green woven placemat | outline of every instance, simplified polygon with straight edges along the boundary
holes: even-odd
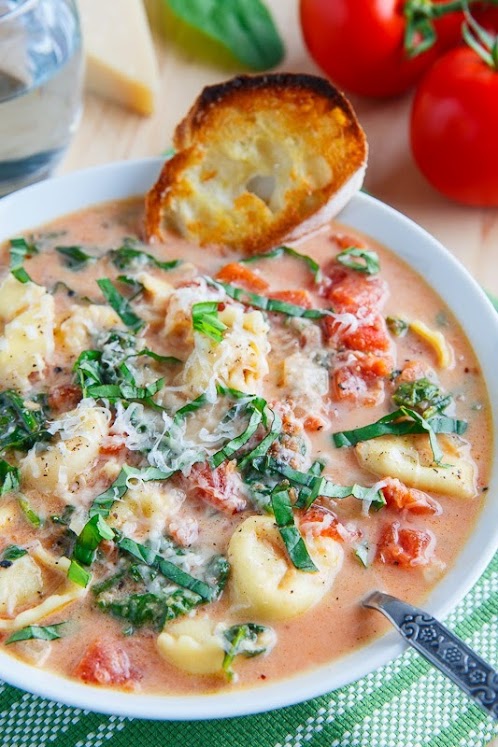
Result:
[[[222,721],[167,723],[98,715],[38,698],[0,683],[0,747],[175,747],[303,747],[307,745],[318,747],[483,747],[498,733],[498,725],[468,699],[450,682],[414,653],[409,650],[393,662],[349,686],[302,704],[266,714]],[[447,620],[447,624],[491,663],[498,665],[498,553],[479,581]]]

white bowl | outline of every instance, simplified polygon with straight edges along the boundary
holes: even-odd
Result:
[[[15,686],[66,704],[94,711],[126,716],[167,720],[205,719],[251,714],[293,704],[333,690],[356,680],[400,654],[405,647],[394,632],[343,658],[286,680],[253,689],[202,696],[157,696],[118,692],[84,685],[29,666],[0,651],[0,678]],[[426,278],[453,312],[471,341],[482,368],[493,410],[493,433],[498,424],[498,378],[496,374],[496,354],[498,339],[498,316],[476,282],[446,249],[420,227],[393,209],[365,194],[357,194],[338,217],[342,222],[362,231],[388,247]],[[0,242],[65,214],[105,201],[141,195],[154,183],[162,165],[161,159],[146,159],[109,165],[71,174],[34,185],[0,200]],[[487,499],[474,530],[450,571],[434,590],[425,606],[434,616],[444,617],[464,596],[480,576],[498,548],[498,501],[491,499],[498,489],[498,460],[495,459]]]

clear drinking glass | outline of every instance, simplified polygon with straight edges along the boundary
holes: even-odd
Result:
[[[82,96],[82,46],[78,14],[74,0],[0,0],[0,196],[45,177],[51,172],[64,153],[79,122]]]

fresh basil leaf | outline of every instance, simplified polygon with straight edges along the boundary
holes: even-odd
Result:
[[[349,268],[368,275],[373,275],[379,273],[380,269],[380,264],[378,254],[374,251],[361,249],[357,247],[352,246],[339,253],[335,258],[339,263]]]
[[[71,560],[67,575],[69,580],[84,588],[86,588],[91,579],[91,573],[85,569],[73,558]]]
[[[218,318],[218,302],[212,301],[193,303],[192,310],[192,324],[194,330],[212,339],[216,342],[220,342],[223,338],[223,333],[228,327]]]
[[[166,560],[156,553],[150,548],[126,537],[117,538],[117,544],[120,550],[129,554],[147,565],[154,567],[166,578],[179,586],[199,595],[205,601],[211,601],[215,598],[216,590],[204,582],[195,578],[171,562]]]
[[[238,654],[250,658],[260,655],[267,651],[268,644],[263,637],[274,637],[274,632],[271,628],[255,623],[250,622],[232,626],[223,632],[225,655],[223,661],[222,668],[230,681],[234,679],[234,672],[232,666],[233,660]]]
[[[0,497],[12,491],[18,490],[20,483],[19,469],[9,464],[6,460],[0,459]]]
[[[31,625],[16,631],[9,636],[5,642],[6,644],[10,644],[17,642],[34,639],[50,641],[58,639],[63,636],[59,629],[67,623],[63,622],[49,626],[45,626]]]
[[[80,270],[89,264],[98,260],[98,258],[86,253],[80,246],[56,246],[55,249],[63,258],[63,264],[70,269],[74,271]]]
[[[123,465],[117,477],[108,489],[96,497],[93,501],[89,511],[90,518],[97,516],[107,518],[112,508],[113,503],[123,497],[128,489],[128,480],[131,478],[136,478],[143,482],[165,480],[172,476],[173,472],[164,472],[156,468],[152,467],[141,469],[135,468],[128,465]]]
[[[16,545],[9,545],[3,552],[2,557],[2,561],[13,561],[22,557],[28,554],[26,550]]]
[[[39,253],[39,249],[33,242],[29,242],[22,237],[17,237],[10,240],[10,267],[13,268],[17,267],[23,264],[24,260],[33,256]]]
[[[241,288],[206,277],[207,282],[212,286],[224,290],[228,296],[246,305],[269,312],[278,312],[293,317],[313,319],[319,319],[329,316],[333,313],[330,309],[309,309],[277,299],[270,298],[253,293]]]
[[[28,501],[24,498],[20,497],[18,501],[21,509],[25,517],[31,525],[35,528],[39,528],[44,524],[43,520],[31,507]]]
[[[261,71],[278,65],[284,57],[284,46],[270,13],[261,0],[232,0],[228,3],[223,0],[188,0],[165,0],[173,13],[186,23],[224,47],[236,58],[253,70]]]
[[[107,278],[101,278],[96,281],[106,300],[118,315],[125,325],[134,331],[135,333],[141,330],[146,323],[137,316],[131,307],[128,300],[120,294],[111,281]]]
[[[119,269],[126,269],[135,263],[139,263],[143,265],[150,264],[162,270],[171,270],[182,264],[182,260],[178,260],[160,261],[152,255],[140,249],[136,248],[134,240],[125,240],[122,247],[110,251],[109,255],[114,266]]]
[[[11,270],[11,274],[21,283],[25,284],[29,282],[33,282],[32,279],[25,269],[24,267],[18,267]]]
[[[295,258],[305,263],[313,275],[315,282],[321,282],[322,274],[320,266],[314,259],[307,255],[301,253],[287,246],[280,246],[266,253],[253,255],[239,260],[240,264],[246,264],[265,259],[273,259],[285,255]]]
[[[427,421],[420,417],[424,424],[415,418],[407,417],[406,408],[401,408],[387,415],[375,422],[366,426],[347,431],[337,432],[331,435],[336,448],[353,446],[360,442],[387,435],[398,435],[421,434],[428,430],[424,425],[429,423],[433,433],[454,433],[458,435],[465,433],[467,426],[466,421],[458,420],[438,414]]]
[[[91,565],[95,557],[96,550],[102,540],[113,540],[115,535],[113,530],[108,526],[100,514],[94,514],[87,522],[78,536],[73,551],[73,558],[79,563],[85,565]]]
[[[283,485],[279,485],[272,491],[271,498],[271,504],[275,516],[275,520],[291,561],[296,568],[302,571],[309,572],[317,572],[318,570],[310,556],[305,543],[295,523],[294,519],[293,508],[290,497],[289,489]]]

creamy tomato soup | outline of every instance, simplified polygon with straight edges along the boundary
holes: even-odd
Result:
[[[203,250],[172,238],[166,246],[142,243],[143,206],[139,200],[105,204],[59,220],[5,246],[0,306],[3,335],[0,350],[1,497],[0,502],[0,645],[12,656],[93,685],[163,693],[197,693],[252,685],[290,675],[345,654],[382,632],[378,618],[360,607],[361,596],[376,587],[412,602],[420,602],[453,562],[472,527],[486,490],[491,452],[489,404],[475,356],[453,317],[423,279],[387,250],[346,227],[333,224],[289,248],[248,259],[217,250]]]

